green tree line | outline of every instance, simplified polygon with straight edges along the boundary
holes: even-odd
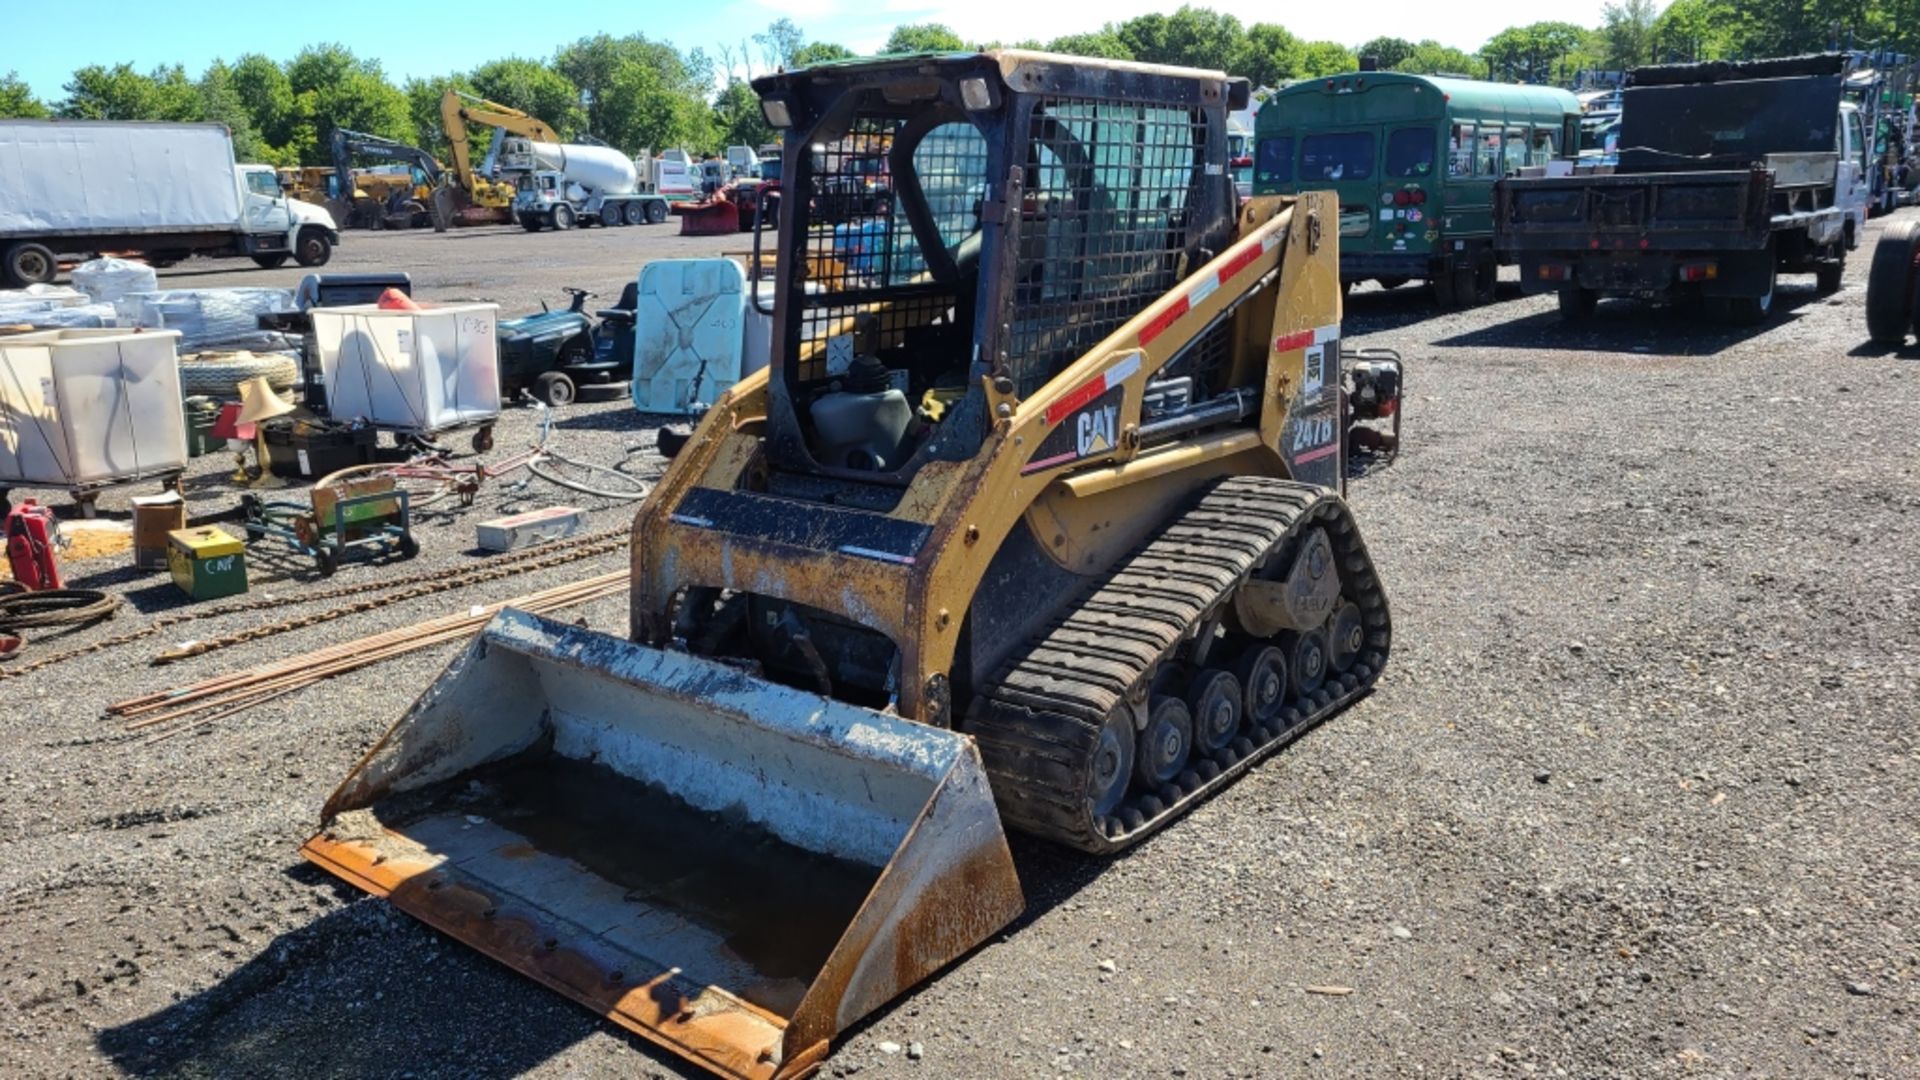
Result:
[[[683,148],[704,152],[771,139],[747,80],[757,73],[850,57],[853,52],[836,43],[809,40],[789,19],[739,41],[683,50],[640,34],[586,36],[544,58],[503,57],[466,71],[394,81],[377,61],[337,44],[310,45],[286,62],[255,53],[213,62],[194,79],[177,63],[139,72],[132,64],[89,65],[74,71],[60,99],[40,101],[13,71],[0,77],[0,117],[216,121],[231,128],[241,159],[280,165],[326,163],[328,133],[336,126],[377,134],[445,154],[439,104],[446,89],[459,89],[533,114],[568,138],[591,134],[623,150]],[[1275,22],[1242,23],[1232,15],[1190,5],[1044,41],[971,42],[936,22],[896,26],[882,51],[892,53],[1014,46],[1105,58],[1218,68],[1268,86],[1355,69],[1363,56],[1390,70],[1541,82],[1564,81],[1585,67],[1615,70],[1649,62],[1795,54],[1848,45],[1920,52],[1920,0],[1775,0],[1763,6],[1725,0],[1620,0],[1607,6],[1598,27],[1551,21],[1507,27],[1473,53],[1432,41],[1380,36],[1356,46],[1301,39]]]

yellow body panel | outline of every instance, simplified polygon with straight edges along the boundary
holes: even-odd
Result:
[[[939,686],[954,664],[962,624],[988,565],[1024,517],[1062,564],[1086,573],[1115,558],[1203,481],[1228,474],[1291,475],[1279,444],[1302,372],[1304,347],[1287,341],[1287,336],[1339,324],[1341,296],[1333,203],[1324,193],[1254,199],[1241,210],[1239,240],[1026,399],[984,387],[996,424],[977,455],[965,462],[926,462],[888,516],[931,527],[931,537],[911,564],[891,564],[840,553],[746,540],[674,520],[674,512],[692,488],[753,488],[767,408],[767,372],[743,380],[706,415],[693,439],[635,517],[633,550],[635,637],[658,644],[670,635],[670,605],[681,590],[695,585],[742,590],[830,611],[886,635],[901,651],[900,713],[944,726]],[[1138,434],[1145,383],[1190,340],[1284,262],[1284,270],[1266,289],[1273,297],[1238,307],[1236,340],[1265,343],[1267,369],[1256,438],[1193,439],[1140,454]],[[1109,371],[1128,367],[1114,444],[1057,469],[1032,469],[1033,452],[1064,417],[1061,410]]]

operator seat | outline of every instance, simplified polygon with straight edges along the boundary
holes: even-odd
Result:
[[[637,298],[637,280],[626,282],[614,308],[600,309],[595,312],[596,317],[605,322],[611,322],[630,329],[634,326],[636,320]]]

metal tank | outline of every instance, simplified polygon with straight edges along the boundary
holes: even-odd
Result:
[[[611,147],[581,144],[560,144],[522,139],[509,139],[504,150],[515,165],[561,172],[569,182],[581,185],[603,195],[625,195],[637,192],[637,172],[632,160],[620,151]]]

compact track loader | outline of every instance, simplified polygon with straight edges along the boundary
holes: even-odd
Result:
[[[1002,823],[1092,853],[1113,853],[1137,843],[1372,686],[1390,651],[1389,607],[1342,492],[1349,417],[1395,415],[1398,367],[1370,361],[1364,392],[1344,393],[1339,345],[1338,205],[1318,193],[1238,202],[1226,168],[1227,111],[1245,103],[1246,84],[1209,72],[1006,51],[848,62],[775,75],[755,82],[789,163],[773,261],[771,365],[718,400],[637,515],[632,539],[631,641],[510,611],[499,616],[333,794],[306,854],[324,867],[671,1050],[732,1078],[803,1076],[823,1060],[832,1037],[1004,927],[1023,905]]]

